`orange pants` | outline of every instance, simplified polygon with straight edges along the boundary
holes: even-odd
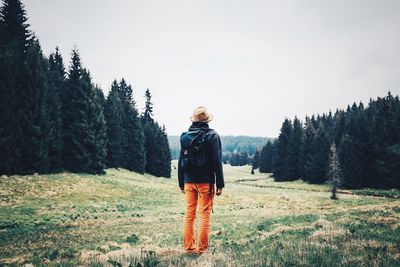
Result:
[[[186,200],[186,209],[184,221],[184,248],[187,253],[195,253],[200,254],[208,249],[208,242],[209,238],[211,213],[212,209],[213,199],[215,193],[214,186],[212,188],[212,192],[210,195],[210,187],[209,183],[185,183],[184,188]],[[199,217],[200,217],[197,242],[197,246],[195,247],[194,225],[196,216],[196,210],[198,205],[199,209]]]

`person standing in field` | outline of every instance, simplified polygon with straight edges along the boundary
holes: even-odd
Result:
[[[217,132],[209,128],[208,123],[213,119],[213,115],[209,113],[205,107],[201,106],[196,108],[190,118],[192,124],[187,132],[183,132],[180,139],[181,143],[181,150],[178,165],[178,176],[180,191],[185,194],[186,204],[186,210],[184,218],[183,233],[184,249],[186,253],[200,255],[208,249],[209,236],[211,221],[211,217],[214,195],[221,195],[224,185],[224,179],[222,163],[221,141]],[[195,241],[194,226],[197,208],[199,212],[199,225],[197,241]],[[217,190],[215,192],[215,183]]]

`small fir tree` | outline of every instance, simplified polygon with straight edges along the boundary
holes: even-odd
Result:
[[[340,164],[336,147],[335,143],[333,143],[331,147],[330,155],[329,168],[328,175],[328,179],[332,187],[331,191],[332,195],[331,194],[331,199],[337,199],[337,188],[341,185],[342,179],[342,170]]]

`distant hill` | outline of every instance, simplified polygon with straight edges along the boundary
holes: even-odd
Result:
[[[267,142],[269,140],[273,141],[275,138],[263,137],[242,136],[244,135],[234,136],[228,135],[230,136],[221,136],[222,148],[223,153],[232,153],[236,150],[238,152],[246,152],[250,155],[253,155],[256,149],[261,149]],[[180,136],[175,135],[168,136],[170,148],[171,149],[172,159],[176,159],[179,157],[180,145]]]

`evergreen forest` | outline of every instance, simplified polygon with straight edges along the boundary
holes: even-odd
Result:
[[[102,89],[93,80],[89,70],[82,65],[81,56],[77,49],[72,50],[69,65],[66,66],[58,47],[48,56],[43,54],[39,40],[31,30],[23,4],[18,0],[4,0],[0,10],[0,175],[21,175],[39,173],[56,173],[64,171],[79,173],[103,174],[105,168],[123,168],[140,173],[148,173],[156,176],[171,177],[171,158],[166,129],[153,119],[153,109],[150,90],[145,92],[146,104],[143,113],[139,112],[134,99],[132,86],[123,78],[119,81],[115,80],[111,85],[108,96],[104,96]]]
[[[365,108],[363,103],[349,105],[345,110],[338,109],[334,113],[330,112],[326,114],[307,116],[303,122],[296,117],[292,120],[286,118],[282,124],[278,139],[274,142],[269,142],[263,147],[259,156],[259,172],[273,173],[275,181],[290,181],[301,179],[310,183],[324,183],[328,181],[330,168],[331,147],[334,145],[341,171],[341,185],[346,188],[360,188],[364,187],[379,188],[400,188],[400,105],[399,96],[393,96],[389,91],[386,96],[371,100]]]

